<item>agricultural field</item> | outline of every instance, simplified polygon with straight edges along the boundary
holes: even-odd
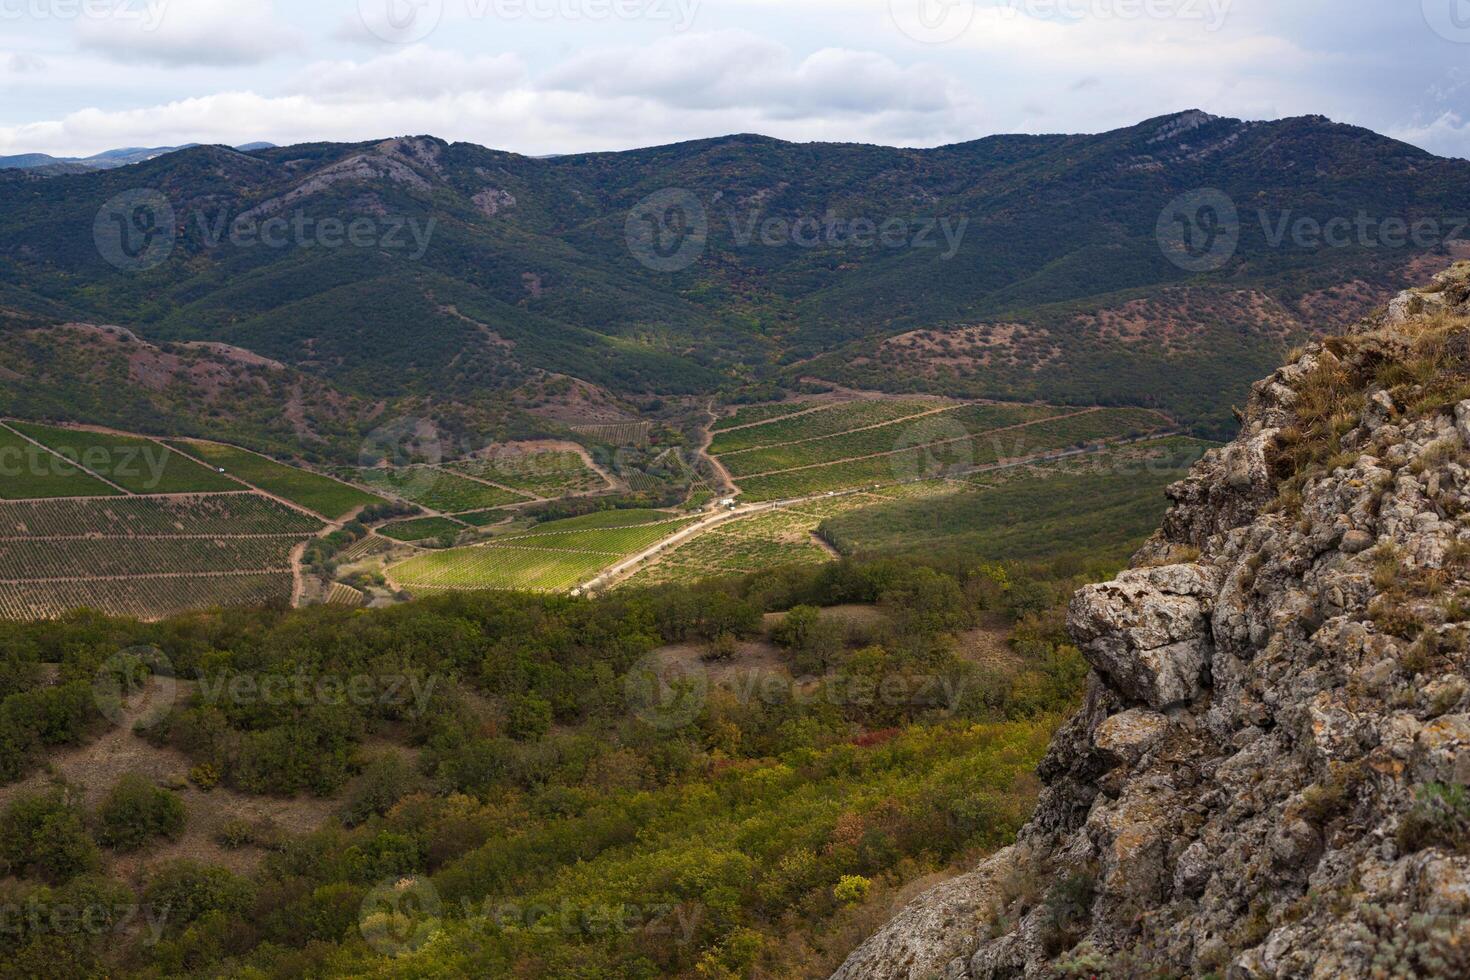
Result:
[[[365,594],[357,589],[342,583],[333,582],[324,598],[324,604],[357,608],[364,606],[368,602]]]
[[[607,482],[595,471],[589,467],[580,452],[553,450],[528,450],[511,445],[494,447],[487,453],[473,459],[449,464],[450,469],[544,499],[552,499],[607,489]]]
[[[0,618],[48,618],[85,605],[111,614],[153,619],[190,609],[214,606],[289,602],[293,594],[292,551],[323,526],[274,500],[252,492],[186,496],[140,496],[85,500],[37,500],[0,503]]]
[[[258,573],[222,576],[136,576],[119,579],[70,580],[63,582],[0,582],[0,619],[29,620],[52,618],[66,611],[82,608],[100,610],[109,614],[154,620],[195,609],[221,607],[289,604],[293,590],[293,577],[288,573]]]
[[[357,480],[384,493],[438,512],[449,514],[495,508],[528,501],[528,496],[472,479],[438,467],[416,466],[391,469],[385,468],[363,469],[356,471]]]
[[[572,426],[573,431],[601,443],[616,446],[640,447],[650,445],[652,426],[650,422],[628,422],[624,423],[598,423]]]
[[[833,559],[831,551],[816,540],[815,531],[828,518],[883,502],[886,498],[870,493],[855,493],[730,520],[688,540],[638,571],[625,582],[630,586],[648,586],[671,583],[690,583],[714,576],[746,574],[781,566],[822,564]],[[946,484],[946,493],[957,492],[955,484]]]
[[[120,491],[91,476],[70,463],[42,449],[7,427],[0,425],[0,500],[70,497],[102,497],[120,495]]]
[[[823,522],[822,533],[844,553],[863,557],[925,550],[935,554],[950,551],[995,559],[1043,560],[1060,551],[1092,550],[1100,553],[1122,540],[1123,550],[1109,557],[1122,559],[1157,527],[1167,506],[1163,489],[1183,477],[1210,444],[1176,436],[1040,466],[1029,466],[975,476],[969,490],[937,498],[903,499],[838,515]]]
[[[715,432],[765,422],[788,416],[819,407],[820,403],[798,401],[748,406],[740,408],[733,414],[718,419],[710,428]]]
[[[389,573],[396,583],[417,595],[459,590],[498,589],[550,592],[566,591],[580,585],[623,558],[647,548],[689,524],[690,520],[659,511],[607,511],[541,525],[532,530],[506,535],[485,544],[420,555],[391,568]]]
[[[331,520],[340,520],[358,508],[384,502],[381,498],[336,480],[273,460],[255,453],[222,444],[191,440],[180,440],[170,443],[177,449],[227,473],[252,486],[296,504]]]
[[[439,537],[445,534],[457,534],[465,530],[464,526],[450,519],[439,517],[431,517],[390,523],[378,528],[377,533],[385,537],[404,542],[415,542]]]
[[[10,424],[17,431],[129,492],[141,495],[238,491],[245,489],[243,485],[151,439],[119,434],[15,422]]]
[[[897,421],[846,433],[814,437],[795,442],[729,453],[718,458],[735,478],[888,453],[911,447],[955,440],[983,433],[1003,430],[1063,414],[1065,410],[1032,406],[969,405],[936,414],[925,415],[910,421]]]
[[[957,404],[933,398],[907,398],[841,402],[806,414],[778,418],[760,425],[717,433],[709,449],[711,455],[722,456],[735,452],[849,432],[858,429],[914,417]]]
[[[1098,441],[1130,437],[1170,427],[1167,419],[1150,411],[1138,409],[1099,409],[1048,418],[999,431],[981,432],[968,439],[944,434],[960,429],[944,423],[932,423],[932,431],[940,437],[938,442],[897,449],[879,455],[829,463],[814,464],[738,479],[744,500],[753,501],[778,500],[953,474],[1027,458],[1071,451]]]

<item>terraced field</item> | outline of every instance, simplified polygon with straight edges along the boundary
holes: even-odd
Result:
[[[170,443],[177,449],[227,473],[252,486],[296,504],[331,520],[340,520],[357,508],[385,502],[381,498],[336,480],[277,462],[261,455],[231,446],[195,440],[180,440]]]
[[[102,497],[120,495],[121,491],[95,478],[63,459],[41,448],[4,425],[0,425],[0,500],[71,497]]]
[[[587,464],[579,452],[526,450],[513,446],[497,446],[480,458],[449,464],[450,469],[541,498],[551,499],[606,489],[606,481]]]
[[[293,593],[292,551],[322,527],[320,523],[262,494],[243,492],[184,496],[139,496],[86,500],[36,500],[0,503],[0,618],[25,619],[50,617],[85,605],[108,613],[152,619],[193,608],[290,601]]]
[[[567,591],[596,576],[603,569],[654,544],[691,523],[691,519],[679,518],[662,511],[608,511],[542,525],[533,530],[499,537],[486,544],[424,554],[393,567],[389,573],[398,584],[417,595],[460,590],[499,589],[548,592]]]
[[[138,494],[166,494],[234,491],[244,489],[243,485],[153,440],[134,436],[16,422],[11,424],[15,430],[131,493]]]
[[[443,513],[457,513],[494,508],[528,501],[528,496],[494,486],[437,467],[419,466],[393,469],[382,468],[358,470],[356,475],[360,482],[395,497]]]

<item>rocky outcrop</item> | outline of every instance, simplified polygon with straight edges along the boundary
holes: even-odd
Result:
[[[1080,591],[1071,605],[1069,627],[1093,671],[1084,708],[1059,732],[1040,771],[1045,786],[1037,811],[1013,845],[937,894],[919,898],[846,961],[837,978],[1174,977],[1470,977],[1470,510],[1470,264],[1462,263],[1342,337],[1314,344],[1254,388],[1237,441],[1211,453],[1169,494],[1173,505],[1161,531],[1117,580]]]

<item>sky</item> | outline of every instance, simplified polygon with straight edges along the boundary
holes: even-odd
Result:
[[[356,141],[422,133],[530,154],[624,149],[748,131],[795,141],[851,141],[930,147],[1002,133],[1096,133],[1189,108],[1254,120],[1316,113],[1367,127],[1444,155],[1470,157],[1470,0],[0,0],[0,155],[35,152],[78,157],[117,147],[211,143]]]

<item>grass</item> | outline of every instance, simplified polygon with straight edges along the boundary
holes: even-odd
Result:
[[[488,509],[527,501],[526,496],[481,482],[435,467],[406,467],[393,469],[365,469],[356,471],[361,482],[396,497],[444,513],[457,513]]]
[[[118,495],[119,491],[94,478],[68,462],[43,451],[10,429],[0,426],[0,499],[11,500],[39,499],[65,497],[102,497]]]
[[[259,489],[289,501],[331,520],[340,520],[358,508],[385,502],[381,498],[328,477],[274,461],[258,454],[226,445],[200,441],[189,440],[173,443],[181,450]]]
[[[411,542],[437,538],[446,534],[457,534],[464,530],[463,526],[449,519],[440,517],[432,517],[391,523],[377,529],[379,534],[398,541]]]

